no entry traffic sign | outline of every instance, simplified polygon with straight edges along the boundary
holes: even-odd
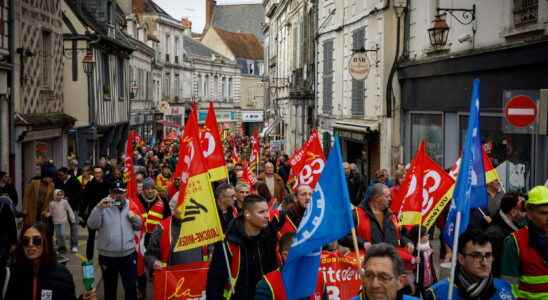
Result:
[[[516,127],[526,127],[530,125],[535,122],[537,114],[537,106],[535,101],[527,96],[522,95],[518,95],[509,100],[506,105],[504,111],[505,117],[508,122],[512,125]]]

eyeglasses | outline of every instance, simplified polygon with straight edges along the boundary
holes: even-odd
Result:
[[[474,252],[470,253],[465,253],[461,255],[472,257],[473,260],[477,262],[480,262],[484,260],[492,260],[493,258],[493,253],[491,252],[487,252],[483,253],[479,252]]]
[[[364,278],[368,281],[373,281],[376,277],[381,283],[385,284],[388,283],[395,278],[391,275],[386,273],[381,273],[377,274],[373,272],[367,271],[364,274]]]
[[[29,247],[31,244],[35,246],[41,246],[42,244],[42,237],[37,235],[35,236],[30,237],[28,236],[23,236],[22,241],[23,246],[25,247]]]

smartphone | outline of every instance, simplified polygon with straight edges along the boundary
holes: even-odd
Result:
[[[123,202],[120,200],[114,200],[111,205],[114,206],[119,207],[123,206]]]

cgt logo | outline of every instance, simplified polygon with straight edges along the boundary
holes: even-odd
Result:
[[[440,188],[442,181],[441,174],[434,170],[427,170],[423,177],[423,189],[422,194],[423,198],[422,209],[421,209],[423,213],[427,212],[431,209],[434,202],[433,194]],[[415,193],[417,188],[417,177],[414,175],[411,180],[410,186],[408,191],[404,199],[407,198]]]

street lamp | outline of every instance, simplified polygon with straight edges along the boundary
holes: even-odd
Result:
[[[96,147],[95,143],[97,138],[97,132],[95,120],[95,102],[93,96],[93,85],[92,76],[96,62],[95,61],[92,50],[88,48],[84,57],[82,61],[83,69],[87,76],[88,86],[88,98],[89,120],[90,126],[89,131],[89,135],[88,139],[91,141],[92,155],[92,163],[95,164],[96,156],[95,158]]]
[[[454,8],[437,8],[437,14],[433,22],[433,27],[428,29],[429,37],[432,47],[437,48],[445,46],[447,42],[448,34],[450,29],[445,20],[447,13],[453,17],[457,22],[463,25],[468,25],[476,20],[476,7],[474,3],[472,9]],[[473,25],[473,33],[476,30],[475,25]],[[460,17],[456,14],[456,13],[460,13]]]
[[[446,22],[443,15],[437,15],[433,21],[433,26],[428,29],[429,39],[430,39],[430,43],[434,48],[438,48],[442,47],[446,45],[449,31],[449,27]]]

